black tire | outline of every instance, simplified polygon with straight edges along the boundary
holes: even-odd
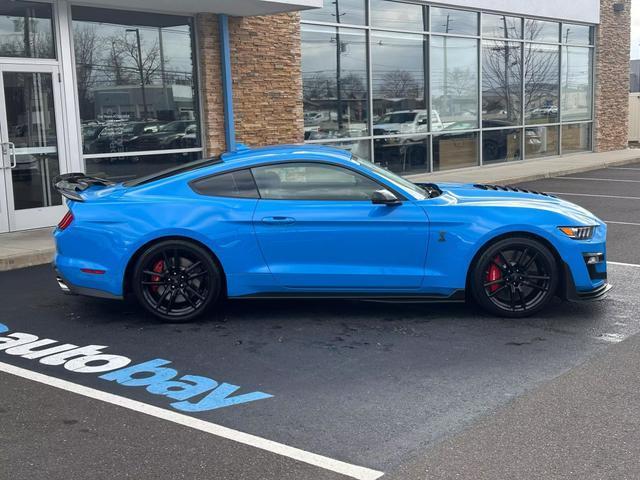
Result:
[[[188,322],[199,316],[220,299],[222,292],[222,274],[220,268],[207,250],[196,244],[182,240],[166,240],[151,246],[142,253],[135,264],[132,277],[132,289],[137,300],[145,309],[163,321],[172,322]]]
[[[495,315],[511,318],[520,318],[533,315],[545,308],[555,295],[559,284],[559,269],[555,257],[546,245],[534,239],[525,237],[511,237],[493,243],[483,252],[472,267],[470,286],[473,298],[484,310]]]

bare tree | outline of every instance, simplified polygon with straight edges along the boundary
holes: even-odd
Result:
[[[113,57],[118,62],[122,61],[124,65],[132,63],[134,66],[134,72],[141,72],[141,76],[144,80],[145,85],[152,84],[154,75],[157,73],[161,66],[160,49],[157,39],[149,46],[145,45],[143,41],[140,47],[141,56],[139,52],[137,41],[126,35],[113,38],[112,45]]]
[[[395,70],[384,73],[382,80],[381,92],[385,98],[415,98],[419,96],[421,89],[419,84],[411,72],[404,70]]]
[[[95,66],[98,60],[98,37],[94,26],[83,25],[74,29],[74,46],[76,62],[76,73],[79,99],[81,114],[81,118],[91,118],[95,116],[93,100],[93,89],[97,80],[95,72]]]

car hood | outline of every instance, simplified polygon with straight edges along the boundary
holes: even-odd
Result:
[[[437,183],[438,187],[443,191],[441,199],[460,205],[473,205],[491,207],[514,207],[527,208],[548,211],[565,216],[576,225],[591,225],[604,223],[592,213],[584,208],[550,194],[522,188],[475,184]]]

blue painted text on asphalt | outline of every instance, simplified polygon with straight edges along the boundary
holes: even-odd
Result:
[[[167,367],[172,362],[162,359],[156,359],[130,366],[131,360],[127,357],[102,353],[108,346],[92,345],[81,347],[71,344],[63,344],[53,339],[43,339],[28,333],[15,332],[0,338],[0,350],[7,354],[33,360],[38,359],[41,364],[63,366],[67,370],[77,373],[101,373],[100,379],[114,382],[125,387],[145,387],[149,393],[164,396],[175,401],[169,405],[176,409],[187,412],[202,412],[269,398],[273,395],[258,391],[232,396],[241,387],[227,383],[220,383],[210,378],[192,375],[179,375],[177,370]],[[10,330],[7,326],[0,322],[0,334]]]

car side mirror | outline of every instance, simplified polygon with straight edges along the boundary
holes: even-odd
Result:
[[[397,196],[388,190],[382,189],[374,192],[371,197],[371,200],[374,205],[379,205],[396,206],[401,205],[402,202],[399,200]]]

